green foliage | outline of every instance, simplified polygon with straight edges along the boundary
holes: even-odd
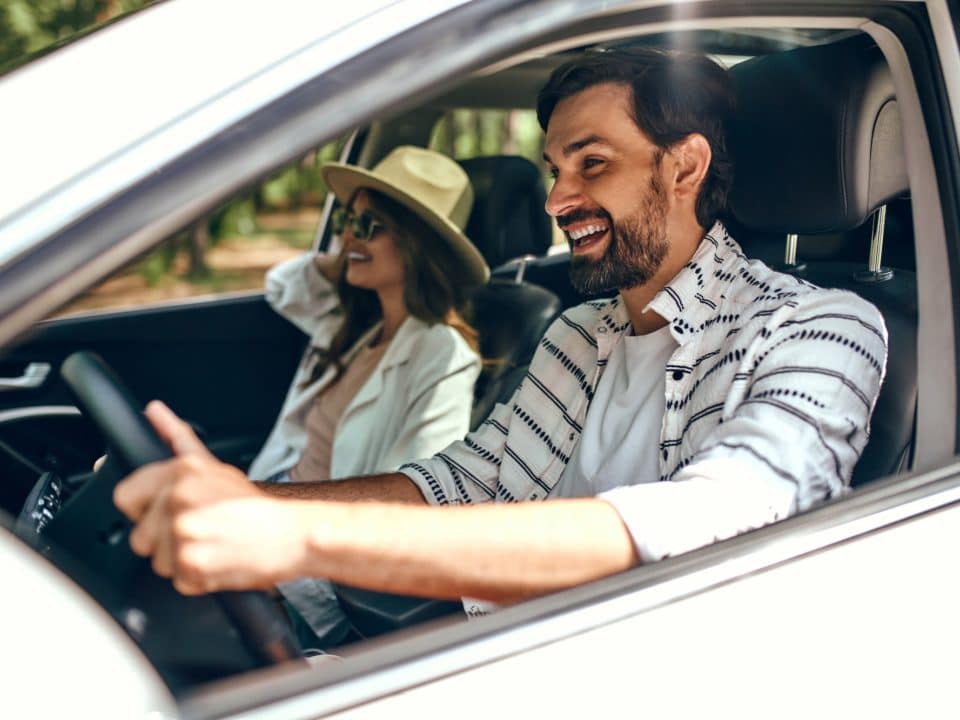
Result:
[[[256,206],[252,196],[235,200],[214,216],[210,223],[211,236],[218,240],[225,237],[238,236],[244,236],[249,237],[257,231]]]
[[[80,32],[87,30],[121,15],[142,8],[153,0],[0,0],[0,67],[5,66],[29,54],[37,52],[55,43],[63,41]]]
[[[339,139],[322,146],[315,151],[309,153],[299,161],[280,170],[263,183],[256,194],[259,209],[287,209],[321,205],[326,198],[327,188],[322,178],[320,170],[323,164],[338,159],[346,139]]]
[[[458,109],[446,113],[434,127],[429,144],[431,148],[450,155],[458,159],[467,159],[483,155],[516,154],[528,158],[538,166],[542,166],[543,134],[538,125],[534,110],[486,110]]]
[[[146,282],[149,287],[156,287],[160,281],[170,270],[174,258],[174,254],[170,252],[170,248],[173,244],[168,242],[162,247],[144,257],[138,264],[138,270]]]

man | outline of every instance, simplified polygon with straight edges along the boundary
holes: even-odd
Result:
[[[617,290],[615,299],[587,303],[567,311],[544,335],[524,382],[508,406],[498,406],[479,430],[430,459],[415,461],[393,474],[326,483],[254,487],[240,471],[215,461],[185,424],[157,402],[146,413],[178,457],[140,470],[118,486],[114,500],[136,524],[130,544],[184,593],[268,587],[303,575],[380,590],[436,597],[510,601],[581,583],[761,526],[843,492],[867,439],[868,423],[886,367],[886,330],[876,309],[848,292],[822,290],[747,260],[718,219],[731,177],[722,128],[732,108],[731,82],[723,69],[705,58],[648,51],[616,51],[587,56],[556,70],[539,96],[538,115],[546,132],[545,159],[555,179],[546,208],[566,233],[572,249],[571,277],[582,291]]]

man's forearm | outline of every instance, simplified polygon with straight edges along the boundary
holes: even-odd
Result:
[[[616,511],[607,503],[596,498],[542,502],[446,507],[412,507],[383,503],[305,503],[296,505],[297,523],[307,538],[302,567],[297,567],[297,574],[329,578],[335,581],[387,592],[454,599],[469,596],[500,602],[516,600],[579,584],[626,569],[638,562],[634,546]]]
[[[291,483],[257,483],[257,487],[274,497],[308,500],[322,500],[343,502],[372,501],[417,504],[425,504],[425,499],[416,485],[403,473],[390,473],[388,474],[365,476],[334,481]]]

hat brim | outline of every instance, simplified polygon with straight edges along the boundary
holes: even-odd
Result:
[[[458,267],[454,269],[468,286],[474,287],[485,284],[490,276],[489,267],[476,247],[454,223],[444,216],[438,214],[412,196],[368,170],[341,163],[331,162],[322,166],[321,173],[326,184],[342,204],[346,206],[358,189],[370,189],[380,192],[405,206],[414,212],[436,232],[452,249],[458,261]]]

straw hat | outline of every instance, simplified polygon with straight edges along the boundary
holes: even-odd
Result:
[[[459,261],[457,269],[465,283],[471,286],[482,285],[489,277],[489,268],[479,251],[463,233],[473,204],[473,191],[467,174],[455,161],[440,153],[413,146],[400,146],[393,150],[371,170],[337,162],[325,163],[320,171],[328,186],[342,204],[348,203],[358,189],[373,189],[401,203],[419,216],[449,244]]]

